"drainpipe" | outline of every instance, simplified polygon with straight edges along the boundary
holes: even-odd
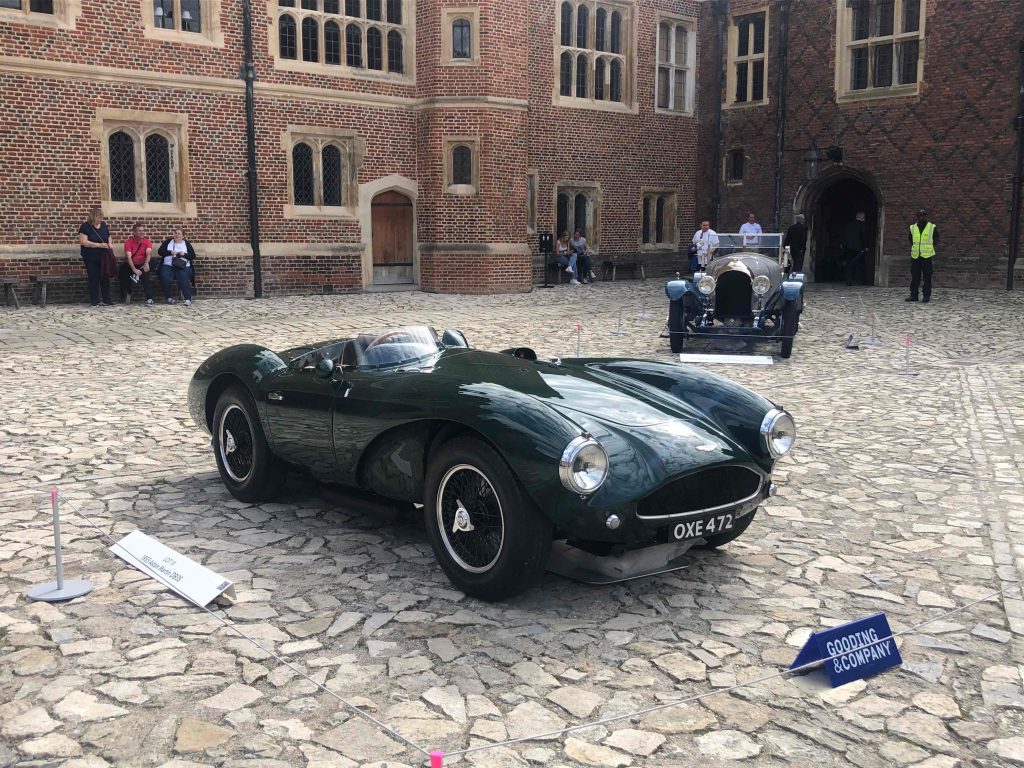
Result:
[[[715,119],[713,141],[713,192],[712,196],[713,218],[716,229],[721,227],[721,208],[722,204],[721,185],[723,122],[722,102],[725,97],[726,79],[725,23],[728,11],[728,0],[716,0],[712,10],[716,27],[716,68],[718,72],[718,86],[715,102]]]
[[[1024,41],[1021,41],[1019,50],[1020,58],[1019,94],[1018,113],[1015,118],[1015,122],[1017,141],[1017,152],[1015,169],[1012,181],[1011,220],[1008,253],[1009,254],[1006,285],[1006,290],[1013,290],[1014,284],[1014,269],[1018,254],[1021,228],[1021,208],[1022,186],[1024,182]]]
[[[251,0],[243,0],[243,30],[245,59],[242,74],[245,84],[246,136],[247,146],[247,171],[250,245],[252,250],[253,264],[254,298],[263,298],[259,227],[254,100],[254,83],[256,76],[253,52]]]
[[[783,166],[786,119],[786,101],[788,78],[788,50],[789,18],[791,7],[791,0],[779,0],[778,6],[780,13],[779,45],[777,77],[776,138],[774,181],[774,231],[779,232],[782,226],[781,215],[783,188]]]

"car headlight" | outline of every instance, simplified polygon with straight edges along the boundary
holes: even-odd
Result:
[[[768,292],[770,288],[770,280],[767,276],[759,275],[752,280],[752,289],[755,294],[762,296]]]
[[[760,432],[763,437],[765,445],[771,456],[777,459],[787,454],[792,448],[795,442],[796,434],[795,422],[789,414],[783,410],[777,409],[771,409],[763,418],[760,428]]]
[[[697,286],[700,292],[705,295],[709,295],[714,292],[716,284],[715,279],[709,275],[704,275],[699,279]]]
[[[608,456],[601,444],[590,436],[581,436],[572,440],[564,449],[559,465],[559,476],[562,483],[568,490],[580,494],[591,494],[600,488],[608,474]]]

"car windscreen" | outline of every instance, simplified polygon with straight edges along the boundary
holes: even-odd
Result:
[[[443,349],[433,328],[422,326],[409,326],[392,329],[378,335],[362,334],[354,341],[357,345],[357,358],[359,367],[366,369],[378,369],[403,366],[425,361],[438,354]]]

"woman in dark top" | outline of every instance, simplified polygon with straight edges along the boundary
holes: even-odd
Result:
[[[97,207],[90,210],[89,219],[79,227],[79,241],[81,254],[87,273],[89,297],[91,306],[98,306],[101,292],[104,305],[112,305],[109,278],[103,275],[103,260],[109,251],[112,255],[113,248],[108,227],[103,220],[102,210]]]
[[[167,303],[171,304],[175,303],[172,294],[172,281],[176,280],[184,298],[184,306],[191,306],[192,288],[192,280],[194,276],[194,262],[196,255],[192,244],[186,240],[182,229],[178,228],[174,230],[174,235],[163,242],[158,249],[158,253],[162,260],[159,273],[164,290]]]

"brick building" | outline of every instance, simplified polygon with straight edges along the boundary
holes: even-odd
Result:
[[[907,229],[921,206],[939,226],[941,240],[935,267],[937,280],[967,280],[973,284],[1004,285],[1007,274],[1011,212],[1011,189],[1016,163],[1015,118],[1019,110],[1024,4],[1018,0],[714,0],[706,6],[699,69],[699,103],[722,106],[701,111],[699,211],[710,211],[720,230],[734,231],[753,209],[767,230],[787,227],[796,213],[804,214],[811,232],[806,270],[820,283],[840,279],[836,261],[842,229],[860,209],[866,212],[870,246],[866,281],[881,285],[905,285],[909,279]],[[1016,273],[1021,276],[1024,260],[1017,260]]]
[[[262,284],[266,294],[338,292],[405,285],[441,292],[525,292],[540,273],[536,232],[581,226],[597,251],[672,253],[691,225],[696,181],[696,67],[702,3],[680,0],[253,0],[254,114]],[[135,221],[143,222],[155,240],[180,224],[197,247],[200,295],[253,295],[254,279],[248,212],[243,0],[0,0],[0,206],[0,276],[16,276],[19,292],[30,290],[33,275],[83,275],[74,233],[91,206],[102,203],[115,241],[123,241]],[[64,300],[84,298],[84,280],[62,286]]]

